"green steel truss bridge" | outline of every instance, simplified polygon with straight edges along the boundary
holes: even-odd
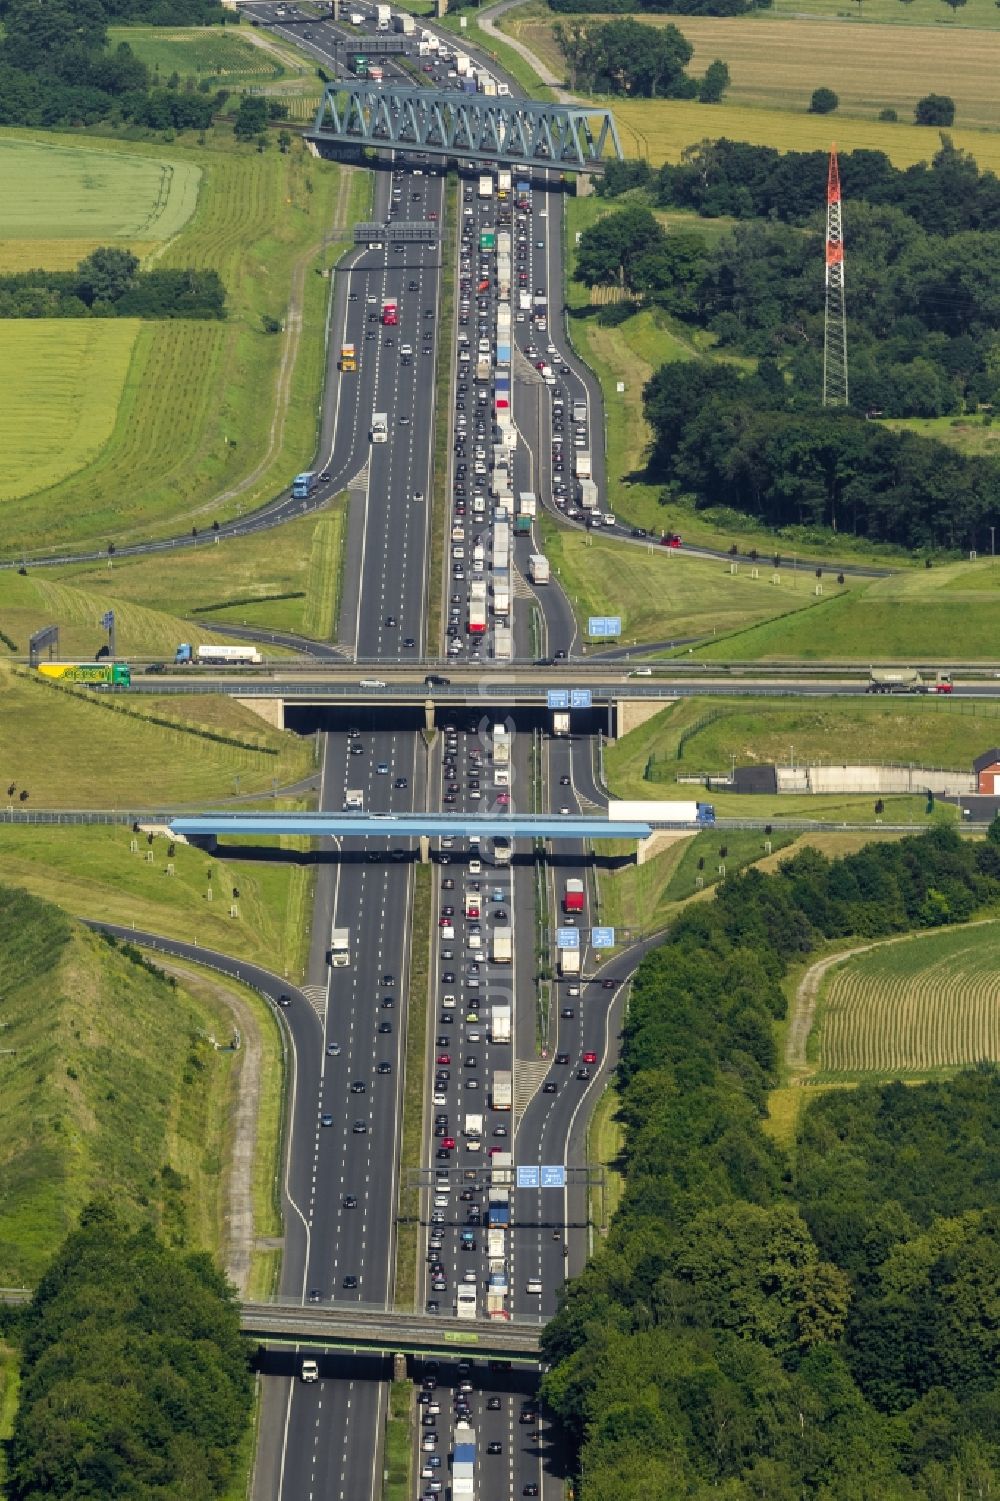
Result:
[[[310,136],[318,144],[373,148],[432,157],[482,161],[496,164],[595,173],[603,170],[608,160],[622,160],[623,153],[613,117],[610,110],[530,100],[376,84],[360,81],[328,82]]]

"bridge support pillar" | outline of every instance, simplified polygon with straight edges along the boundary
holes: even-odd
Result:
[[[407,1376],[407,1365],[406,1356],[400,1352],[393,1355],[393,1381],[398,1382],[406,1381]]]
[[[425,700],[424,708],[425,718],[425,730],[428,734],[434,731],[435,725],[435,704],[433,699],[429,698]]]
[[[420,863],[425,865],[430,863],[430,838],[426,835],[419,835],[419,842]]]

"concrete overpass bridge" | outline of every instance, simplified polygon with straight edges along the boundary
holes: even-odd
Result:
[[[435,1355],[458,1359],[464,1354],[503,1359],[536,1365],[540,1359],[540,1339],[543,1321],[514,1321],[469,1320],[393,1311],[380,1307],[351,1304],[308,1305],[273,1303],[242,1303],[240,1317],[242,1331],[262,1341],[407,1355]]]

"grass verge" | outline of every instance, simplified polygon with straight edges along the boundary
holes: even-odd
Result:
[[[602,1234],[606,1233],[610,1221],[616,1211],[624,1190],[623,1155],[625,1140],[624,1126],[618,1115],[620,1100],[614,1084],[608,1084],[594,1109],[587,1131],[587,1162],[604,1167],[605,1185],[592,1185],[590,1192],[590,1222]]]
[[[679,904],[703,891],[709,891],[723,879],[794,843],[795,834],[780,831],[767,836],[758,831],[727,830],[723,832],[705,832],[694,835],[660,836],[669,842],[642,865],[626,865],[616,870],[598,872],[598,906],[601,923],[615,927],[617,942],[630,942],[666,927]]]
[[[413,1492],[411,1483],[413,1448],[412,1424],[413,1420],[413,1387],[409,1381],[395,1381],[390,1384],[384,1446],[383,1467],[384,1480],[382,1491],[383,1501],[408,1501]]]
[[[455,346],[456,238],[459,189],[457,174],[449,172],[443,200],[441,293],[438,322],[437,365],[435,376],[435,411],[430,530],[430,560],[426,638],[427,655],[435,659],[441,651],[446,587],[446,532],[451,511],[450,479],[450,417],[453,407],[452,377]]]
[[[419,1216],[419,1191],[407,1186],[407,1174],[422,1167],[425,1067],[429,1011],[430,943],[433,867],[421,865],[415,870],[411,933],[411,957],[407,1006],[407,1021],[402,1130],[399,1169],[399,1194],[394,1307],[409,1311],[415,1307],[416,1295]]]
[[[0,1338],[0,1485],[5,1495],[8,1478],[8,1454],[17,1410],[20,1381],[20,1352],[18,1348]]]

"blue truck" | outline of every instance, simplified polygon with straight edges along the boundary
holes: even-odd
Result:
[[[316,472],[307,471],[299,474],[295,477],[292,487],[292,498],[308,498],[316,487],[317,479]]]

